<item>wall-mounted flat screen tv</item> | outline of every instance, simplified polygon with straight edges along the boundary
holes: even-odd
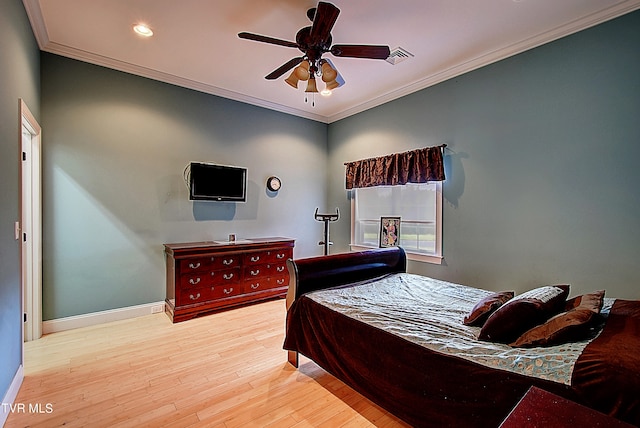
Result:
[[[200,162],[190,162],[189,182],[190,200],[230,201],[239,202],[246,202],[247,168]]]

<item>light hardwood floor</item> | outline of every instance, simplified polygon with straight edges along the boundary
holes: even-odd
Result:
[[[302,356],[299,370],[286,363],[286,353],[283,349],[285,306],[284,300],[276,300],[231,310],[173,325],[164,313],[52,334],[25,344],[25,378],[5,427],[222,427],[408,427],[404,423],[364,398]]]

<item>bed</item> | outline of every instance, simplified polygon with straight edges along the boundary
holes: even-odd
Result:
[[[284,344],[290,363],[298,367],[298,354],[304,355],[366,397],[413,426],[460,426],[497,427],[531,386],[535,386],[634,425],[640,425],[640,301],[604,298],[596,327],[592,325],[590,337],[560,345],[519,347],[476,339],[486,327],[464,326],[462,320],[478,300],[490,295],[488,291],[406,273],[406,254],[398,247],[293,260],[289,260],[290,285],[287,301],[286,334]]]

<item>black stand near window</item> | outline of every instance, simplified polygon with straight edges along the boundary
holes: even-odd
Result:
[[[336,214],[318,214],[318,208],[316,208],[314,216],[315,220],[324,222],[324,240],[320,241],[318,245],[324,245],[324,255],[329,255],[329,246],[334,244],[329,241],[329,223],[339,220],[339,210],[340,209],[336,208]]]

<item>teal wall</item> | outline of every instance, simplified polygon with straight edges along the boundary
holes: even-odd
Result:
[[[408,149],[447,143],[443,243],[444,265],[410,263],[410,271],[492,290],[513,289],[520,291],[545,283],[571,283],[573,292],[606,289],[609,296],[640,299],[640,229],[638,222],[640,207],[640,43],[640,11],[619,18],[334,123],[329,126],[329,206],[339,206],[342,212],[349,212],[348,195],[344,187],[344,162]],[[344,220],[333,229],[334,242],[343,250],[348,249],[349,223]]]
[[[46,320],[165,300],[163,243],[226,239],[229,233],[236,233],[238,239],[267,236],[282,236],[296,239],[295,257],[321,254],[317,243],[323,231],[312,215],[316,207],[324,208],[326,188],[327,125],[49,54],[42,54],[42,124],[46,136],[43,149],[44,209],[44,229],[43,318]],[[182,171],[190,161],[204,161],[248,167],[248,201],[244,203],[190,202]],[[266,190],[265,183],[270,174],[282,178],[283,188],[274,196]]]
[[[12,380],[22,361],[22,309],[20,275],[20,244],[14,238],[14,223],[19,220],[19,150],[20,134],[18,101],[21,97],[38,120],[40,113],[39,60],[39,50],[34,38],[21,0],[3,0],[0,5],[0,211],[0,400],[4,397]]]

